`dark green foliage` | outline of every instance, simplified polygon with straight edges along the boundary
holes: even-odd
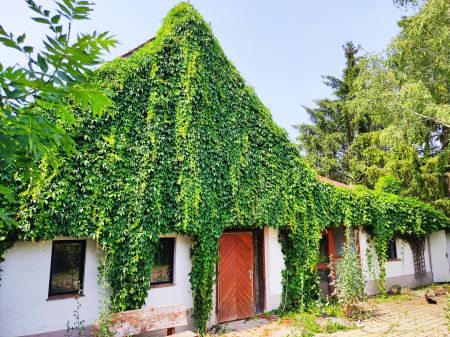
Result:
[[[361,184],[373,189],[381,177],[391,176],[399,182],[401,195],[416,197],[437,207],[448,215],[450,190],[448,177],[450,158],[449,142],[450,122],[450,69],[448,61],[450,57],[450,3],[446,0],[428,0],[415,15],[404,18],[399,22],[400,34],[388,44],[386,53],[374,56],[356,57],[358,49],[348,43],[344,48],[347,62],[341,79],[327,77],[326,85],[334,89],[333,98],[316,100],[316,108],[305,108],[312,122],[298,126],[299,132],[297,139],[308,163],[320,174],[345,183]],[[412,1],[397,1],[403,3]]]
[[[75,125],[77,108],[90,109],[92,117],[99,117],[113,104],[111,97],[113,93],[106,89],[99,83],[90,80],[94,73],[94,68],[101,63],[103,54],[115,45],[116,41],[106,33],[79,34],[75,37],[71,35],[71,25],[77,21],[89,19],[93,4],[87,1],[74,0],[54,1],[58,9],[50,11],[39,6],[32,0],[24,0],[33,14],[32,19],[48,29],[39,50],[27,44],[25,32],[17,37],[0,25],[0,46],[13,49],[16,53],[13,65],[0,65],[0,245],[4,239],[3,234],[6,228],[13,226],[13,219],[7,209],[7,204],[14,201],[17,190],[12,182],[13,178],[23,184],[27,182],[38,185],[40,165],[51,165],[59,160],[59,157],[76,153],[75,144],[67,131]],[[24,65],[18,65],[17,60],[27,60]]]
[[[305,154],[305,158],[320,174],[335,180],[345,183],[351,182],[350,162],[355,154],[351,149],[352,142],[357,134],[366,131],[370,126],[364,115],[357,118],[345,103],[352,98],[351,93],[354,80],[359,72],[357,55],[360,46],[355,46],[351,41],[343,47],[346,59],[346,65],[342,79],[331,76],[325,76],[324,84],[332,89],[336,99],[321,99],[316,101],[317,107],[313,108],[304,107],[313,124],[302,124],[295,127],[299,130],[298,141],[301,149]]]
[[[339,188],[317,181],[314,172],[306,167],[295,145],[290,142],[286,132],[275,125],[268,111],[225,56],[210,28],[191,5],[182,2],[169,13],[155,39],[126,59],[117,59],[98,71],[99,81],[117,93],[113,114],[94,121],[89,113],[81,113],[77,128],[72,135],[79,146],[79,153],[71,158],[61,160],[56,173],[43,166],[40,172],[42,184],[32,186],[23,193],[19,213],[20,239],[36,239],[51,238],[57,235],[88,236],[98,240],[108,252],[108,274],[113,290],[113,310],[138,308],[144,303],[149,285],[153,251],[159,235],[174,232],[192,237],[191,257],[192,267],[190,276],[194,301],[194,319],[198,330],[203,333],[212,308],[212,296],[220,237],[225,229],[274,227],[280,229],[280,237],[286,261],[283,286],[283,301],[287,309],[308,308],[318,296],[316,264],[321,233],[326,226],[342,224],[371,227],[381,238],[387,230],[422,235],[448,225],[448,219],[430,207],[415,200],[364,190],[357,192]]]

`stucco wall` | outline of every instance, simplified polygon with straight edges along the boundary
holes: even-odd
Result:
[[[446,232],[447,249],[447,254],[446,254],[449,267],[449,271],[450,269],[450,232]]]
[[[63,336],[67,320],[73,321],[73,312],[76,307],[76,301],[72,298],[47,300],[51,260],[52,240],[38,243],[24,242],[16,243],[7,253],[4,261],[0,266],[3,270],[0,291],[0,337],[10,337],[36,334],[45,332],[56,331],[55,336]],[[178,236],[175,241],[174,285],[150,289],[145,306],[154,307],[183,303],[189,310],[193,305],[189,277],[191,266],[189,251],[191,242],[190,238]],[[80,318],[85,321],[85,325],[91,325],[97,317],[101,300],[101,296],[97,284],[97,269],[99,260],[96,254],[96,242],[87,239],[84,284],[84,296],[80,298]],[[60,239],[71,239],[69,238],[56,238]]]
[[[176,236],[175,244],[174,284],[169,286],[164,285],[157,287],[151,287],[146,300],[145,307],[157,307],[180,303],[184,304],[188,310],[193,307],[193,303],[190,280],[189,279],[189,273],[191,270],[190,250],[191,242],[190,237]],[[167,237],[175,237],[175,236],[168,235]]]
[[[429,240],[430,244],[431,258],[433,273],[433,282],[449,282],[450,280],[449,263],[447,255],[448,254],[448,250],[447,246],[448,242],[445,231],[441,230],[431,234]]]
[[[22,242],[17,243],[7,252],[5,260],[0,266],[3,270],[1,275],[0,298],[0,336],[5,337],[19,336],[64,329],[67,321],[73,321],[73,312],[77,305],[73,298],[47,300],[48,296],[49,281],[51,258],[52,240],[38,243]],[[86,324],[91,324],[97,316],[100,303],[100,294],[97,287],[97,272],[98,258],[95,252],[95,242],[87,239],[84,284],[84,296],[80,298],[81,307],[80,311],[81,319],[86,321]]]
[[[264,260],[265,264],[266,294],[266,310],[270,310],[278,308],[280,304],[282,291],[282,271],[285,267],[284,262],[284,258],[281,250],[281,246],[278,240],[278,231],[275,229],[266,227],[264,230],[264,249],[265,255]]]
[[[416,279],[415,274],[412,250],[407,242],[397,238],[396,240],[397,252],[397,259],[387,261],[386,266],[386,290],[394,285],[399,284],[403,286],[413,288],[421,285],[428,284],[432,281],[431,273],[430,258],[427,239],[425,241],[424,248],[424,252],[426,275],[423,279]],[[368,243],[368,239],[370,238],[369,234],[361,230],[359,234],[360,246],[360,250],[364,277],[367,282],[366,287],[366,293],[373,296],[377,291],[377,280],[379,276],[379,272],[377,256],[374,247]],[[372,265],[369,269],[369,256],[372,255]]]

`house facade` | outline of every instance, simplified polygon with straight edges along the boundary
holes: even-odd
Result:
[[[104,292],[98,285],[99,252],[95,241],[83,238],[59,237],[52,241],[36,242],[18,242],[7,252],[5,260],[0,266],[3,270],[0,291],[0,337],[30,336],[65,336],[67,322],[75,323],[73,314],[77,306],[73,281],[82,279],[82,293],[79,299],[80,319],[89,327],[98,317]],[[259,231],[235,231],[225,232],[221,240],[220,257],[214,290],[213,310],[209,321],[209,325],[250,317],[262,312],[282,307],[282,273],[284,262],[277,230],[266,227]],[[447,256],[450,245],[450,232],[440,231],[431,235],[423,241],[423,260],[417,262],[409,243],[397,238],[391,248],[386,266],[386,289],[398,284],[406,287],[415,287],[437,282],[450,282],[450,263]],[[157,307],[182,303],[190,310],[193,306],[189,274],[191,267],[190,254],[191,240],[188,236],[166,235],[162,239],[172,244],[161,245],[161,252],[153,272],[145,307]],[[58,286],[58,281],[52,271],[58,258],[55,254],[58,244],[85,243],[81,271],[59,287],[66,290],[65,294],[52,294],[52,284]],[[369,269],[367,255],[369,249],[376,259],[376,254],[368,242],[368,234],[359,230],[359,246],[366,284],[366,294],[376,294],[378,270],[375,263]],[[321,246],[322,258],[333,255],[338,259],[343,245],[343,227],[337,227],[325,234]],[[325,296],[331,293],[331,287],[327,267],[319,263],[320,289]],[[334,246],[334,251],[329,250]]]
[[[43,171],[44,180],[37,190],[23,192],[18,220],[25,224],[10,233],[13,244],[5,253],[5,260],[1,263],[0,306],[0,337],[25,336],[64,336],[67,322],[72,327],[78,315],[83,324],[91,326],[99,314],[104,298],[110,294],[116,308],[157,307],[182,303],[196,318],[197,327],[203,328],[206,315],[209,325],[250,317],[258,313],[278,308],[297,308],[301,298],[317,296],[313,262],[321,232],[319,275],[324,296],[332,293],[328,268],[329,263],[339,259],[343,244],[343,227],[323,229],[346,221],[351,213],[341,199],[353,202],[364,211],[371,207],[359,199],[318,181],[315,175],[303,162],[297,149],[285,132],[274,123],[268,110],[225,56],[209,26],[189,4],[182,3],[169,13],[155,39],[101,69],[102,82],[116,91],[114,117],[105,114],[100,121],[83,114],[73,136],[79,148],[79,155],[63,159],[57,173]],[[407,286],[448,281],[448,235],[441,229],[416,245],[411,252],[397,237],[390,247],[387,274],[387,284],[403,283]],[[445,217],[428,206],[394,197],[386,202],[391,207],[389,213],[425,228],[428,220],[438,229],[445,225]],[[359,247],[370,294],[376,291],[377,270],[369,267],[367,233],[359,230]],[[111,289],[99,286],[98,268],[103,257],[97,242],[91,238],[98,238],[109,250]],[[284,281],[284,270],[312,286],[301,288]],[[392,211],[398,203],[403,205],[404,214]],[[363,195],[375,204],[380,201],[376,197]]]

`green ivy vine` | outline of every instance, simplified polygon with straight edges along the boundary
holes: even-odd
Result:
[[[317,262],[319,241],[324,227],[342,225],[357,227],[363,226],[374,235],[378,256],[384,257],[388,240],[395,234],[423,237],[433,231],[448,227],[450,220],[430,206],[416,200],[360,188],[353,190],[339,188],[318,180],[314,172],[305,165],[295,145],[290,142],[286,132],[274,123],[270,113],[224,54],[209,26],[191,5],[183,2],[170,11],[155,39],[127,58],[118,58],[97,71],[97,80],[116,92],[113,114],[94,120],[88,112],[79,111],[78,126],[71,131],[78,146],[78,154],[62,160],[56,170],[41,164],[40,178],[26,187],[14,182],[21,196],[20,202],[9,206],[17,215],[17,224],[5,232],[9,238],[1,245],[2,253],[16,240],[36,240],[51,239],[58,235],[87,236],[96,240],[108,250],[108,274],[113,293],[111,302],[115,311],[140,308],[144,304],[149,287],[154,248],[160,235],[172,232],[192,237],[190,277],[194,302],[193,318],[200,333],[204,333],[212,308],[212,296],[220,238],[224,230],[235,228],[259,228],[270,226],[278,229],[285,261],[282,304],[287,310],[308,308],[318,296]]]

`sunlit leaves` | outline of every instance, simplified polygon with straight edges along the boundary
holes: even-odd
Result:
[[[45,37],[43,50],[36,51],[32,46],[26,45],[26,34],[21,34],[17,38],[0,26],[0,42],[3,46],[15,49],[26,57],[27,61],[25,66],[0,66],[0,107],[1,111],[0,128],[0,148],[0,165],[14,165],[18,171],[28,170],[45,156],[57,156],[58,148],[62,148],[68,154],[75,153],[75,144],[65,130],[76,123],[76,109],[81,106],[84,110],[91,109],[94,117],[100,117],[112,104],[112,92],[104,89],[92,80],[93,68],[100,64],[102,55],[115,45],[115,40],[106,33],[80,34],[70,41],[70,28],[73,21],[87,19],[93,5],[85,1],[67,0],[57,3],[59,10],[51,11],[44,9],[31,0],[26,0],[28,6],[34,13],[32,20],[47,26],[50,31]]]
[[[77,143],[77,153],[70,157],[58,157],[58,171],[53,170],[48,156],[41,161],[35,174],[39,183],[22,186],[18,217],[21,240],[51,239],[58,235],[95,238],[108,252],[108,276],[111,283],[113,310],[137,309],[143,305],[148,295],[154,248],[159,236],[173,232],[191,237],[191,268],[190,275],[194,307],[193,316],[199,332],[204,333],[213,307],[213,289],[220,237],[225,229],[250,229],[268,226],[279,229],[286,264],[283,273],[283,298],[287,299],[286,309],[309,308],[318,294],[316,265],[321,234],[325,227],[342,224],[349,226],[375,229],[383,240],[389,233],[422,234],[448,224],[442,214],[418,201],[366,190],[354,191],[335,187],[318,181],[315,173],[305,165],[295,145],[290,142],[286,132],[274,123],[268,110],[225,56],[209,26],[189,4],[181,3],[170,12],[156,38],[129,57],[116,59],[95,72],[103,90],[115,90],[113,112],[94,119],[91,113],[100,114],[107,101],[95,93],[95,83],[80,81],[70,85],[71,94],[78,98],[69,97],[68,102],[78,113],[73,120],[62,111],[58,112],[60,122],[70,125],[69,134]],[[76,79],[77,74],[68,72],[56,77],[60,82],[59,91]],[[58,104],[49,97],[45,102],[38,102],[47,110],[58,109]],[[72,10],[64,1],[62,12]]]

